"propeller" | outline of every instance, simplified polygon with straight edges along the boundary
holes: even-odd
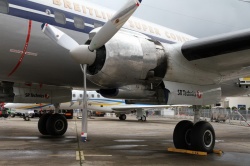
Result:
[[[87,112],[87,96],[86,91],[87,87],[86,82],[86,75],[87,65],[92,65],[94,62],[96,58],[96,54],[95,50],[96,50],[101,47],[113,37],[126,22],[131,16],[139,6],[142,0],[128,0],[126,4],[108,21],[104,24],[102,28],[98,31],[92,39],[89,45],[79,45],[76,41],[66,34],[53,26],[46,23],[42,24],[42,30],[48,37],[54,41],[59,45],[68,50],[72,58],[77,61],[80,65],[84,78],[84,88],[83,107],[83,115],[85,111]],[[81,119],[84,119],[84,114]],[[87,125],[82,123],[82,125],[87,126]]]

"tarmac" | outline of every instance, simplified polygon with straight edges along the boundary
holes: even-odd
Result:
[[[25,121],[21,118],[14,118],[0,119],[0,166],[18,165],[19,166],[74,166],[91,166],[95,165],[99,166],[119,166],[150,165],[154,166],[169,165],[227,165],[239,165],[246,166],[250,165],[250,128],[245,126],[231,125],[227,123],[212,123],[216,133],[216,142],[215,149],[219,149],[225,152],[221,155],[215,154],[209,154],[205,156],[168,152],[167,148],[174,147],[172,139],[173,129],[180,119],[163,118],[155,117],[149,117],[146,122],[138,122],[135,117],[128,115],[126,121],[121,121],[115,117],[95,117],[88,120],[88,141],[84,143],[80,141],[81,125],[81,119],[68,120],[69,126],[65,135],[61,137],[42,136],[37,129],[37,125],[38,119],[31,119],[31,121]]]

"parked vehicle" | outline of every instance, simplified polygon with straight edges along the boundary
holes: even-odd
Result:
[[[215,121],[216,122],[221,122],[219,121],[225,122],[229,117],[229,115],[228,110],[222,107],[213,107],[211,110],[211,122]]]
[[[67,110],[62,109],[64,110],[59,110],[59,113],[64,115],[67,119],[73,119],[73,109]]]
[[[13,112],[9,115],[14,118],[15,117],[22,117],[24,115],[20,112]]]

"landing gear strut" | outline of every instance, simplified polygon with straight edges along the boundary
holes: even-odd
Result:
[[[201,151],[210,153],[213,152],[214,144],[215,146],[215,133],[213,128],[211,124],[205,121],[199,121],[194,124],[193,122],[186,120],[184,120],[179,122],[176,126],[174,130],[173,137],[173,141],[176,148],[181,149],[189,149],[197,151]],[[194,119],[196,120],[198,119],[200,114],[199,113],[195,113]],[[197,109],[194,110],[197,111]]]
[[[146,112],[141,109],[138,109],[137,112],[137,117],[138,121],[142,121],[145,122],[146,120]]]

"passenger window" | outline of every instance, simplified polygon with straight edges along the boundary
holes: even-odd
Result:
[[[100,95],[98,93],[97,97],[100,98]]]
[[[82,98],[82,96],[84,95],[80,94],[80,98]]]
[[[73,97],[76,97],[75,93],[74,95],[73,93]]]
[[[74,17],[74,26],[79,29],[84,29],[85,26],[84,21],[82,18],[78,17]]]
[[[64,14],[60,12],[55,11],[54,13],[55,17],[55,21],[58,23],[62,24],[66,24],[66,18]]]
[[[92,94],[92,98],[94,98],[94,94]]]
[[[5,13],[6,15],[9,11],[9,5],[7,1],[8,0],[0,0],[0,13]]]

